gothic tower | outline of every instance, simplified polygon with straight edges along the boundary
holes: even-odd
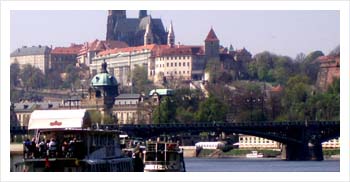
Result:
[[[172,22],[171,22],[168,33],[167,39],[167,43],[169,47],[174,47],[175,43],[175,36],[173,28],[173,26]]]
[[[153,44],[154,40],[153,42],[154,39],[151,27],[151,20],[147,25],[146,30],[144,36],[144,45],[146,45]]]
[[[107,28],[106,40],[115,40],[115,36],[114,29],[115,25],[119,20],[126,19],[126,10],[108,10]]]
[[[213,29],[214,28],[211,28],[205,40],[205,54],[207,58],[212,57],[218,57],[219,55],[219,40],[216,35]]]

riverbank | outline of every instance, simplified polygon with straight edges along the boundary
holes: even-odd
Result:
[[[225,152],[222,151],[218,149],[204,149],[199,152],[199,153],[197,157],[202,158],[246,158],[246,154],[250,153],[254,150],[240,149],[233,149],[229,151]],[[340,158],[340,150],[338,149],[329,149],[323,151],[324,155],[324,159],[331,160],[339,160]],[[263,158],[280,158],[281,153],[280,151],[272,150],[257,150],[258,152],[263,154]]]

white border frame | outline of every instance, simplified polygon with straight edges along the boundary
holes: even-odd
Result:
[[[287,180],[300,181],[298,180],[306,181],[310,180],[317,181],[349,181],[349,71],[349,16],[349,1],[287,1],[283,2],[277,1],[177,1],[122,1],[118,2],[114,1],[65,1],[61,2],[53,1],[1,1],[1,7],[1,89],[1,157],[1,180],[12,181],[46,181],[50,180],[61,181],[67,180],[72,181],[145,181],[230,181],[238,180],[241,181],[280,181]],[[229,173],[225,172],[197,173],[199,172],[185,173],[148,173],[64,173],[19,173],[9,172],[10,159],[9,146],[9,125],[8,118],[10,118],[9,110],[10,102],[9,78],[10,56],[10,10],[105,10],[113,8],[131,10],[139,9],[158,10],[264,10],[340,10],[340,33],[341,55],[341,106],[340,110],[341,126],[341,149],[340,172],[310,172],[306,173],[298,172],[260,172],[262,173],[248,172],[243,173],[235,172]]]

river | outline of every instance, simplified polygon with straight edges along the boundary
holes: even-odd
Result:
[[[186,171],[189,172],[340,172],[340,160],[332,160],[316,161],[287,161],[279,159],[265,158],[254,159],[236,158],[185,158]],[[16,155],[11,157],[11,165],[13,168],[13,162],[17,162],[22,160],[22,155]]]
[[[263,158],[256,159],[234,158],[185,158],[186,171],[189,172],[340,172],[340,160],[333,160],[333,159],[321,161],[287,161],[279,159]]]

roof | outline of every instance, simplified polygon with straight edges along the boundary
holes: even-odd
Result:
[[[173,89],[154,89],[150,91],[149,96],[151,96],[158,93],[160,96],[164,96],[173,95],[174,91]]]
[[[98,56],[102,56],[114,54],[121,53],[126,53],[136,51],[149,50],[153,50],[158,46],[155,44],[148,44],[150,45],[140,46],[130,47],[120,48],[108,49],[104,51],[99,52],[98,55]]]
[[[270,91],[273,92],[281,92],[283,89],[280,84],[274,87],[272,87]]]
[[[91,83],[92,86],[114,86],[118,85],[116,78],[108,73],[100,73],[96,75],[92,78]]]
[[[37,55],[42,55],[49,54],[51,50],[48,46],[44,46],[38,45],[40,46],[34,46],[30,47],[24,46],[21,48],[19,48],[12,52],[10,56],[12,57],[19,56]]]
[[[115,98],[117,99],[115,100],[122,99],[139,99],[141,96],[141,94],[121,94]]]
[[[72,128],[82,128],[89,125],[91,121],[87,112],[85,109],[81,109],[77,110],[36,110],[32,113],[28,124],[28,128],[29,130],[34,129],[43,129]]]
[[[165,46],[161,47],[155,52],[157,52],[156,55],[159,56],[176,55],[200,55],[204,54],[204,47],[202,46],[187,46],[182,45],[173,47]]]
[[[73,44],[69,47],[55,47],[51,52],[51,54],[70,54],[77,55],[80,51],[83,46],[82,44],[76,45],[78,44]]]
[[[205,40],[206,41],[219,41],[219,40],[216,35],[213,29],[214,28],[211,28]]]
[[[80,49],[79,54],[85,54],[90,51],[101,51],[109,49],[119,48],[123,48],[128,47],[128,44],[122,41],[113,40],[109,40],[103,41],[105,40],[99,40],[97,39],[91,42],[85,43],[83,47]]]

